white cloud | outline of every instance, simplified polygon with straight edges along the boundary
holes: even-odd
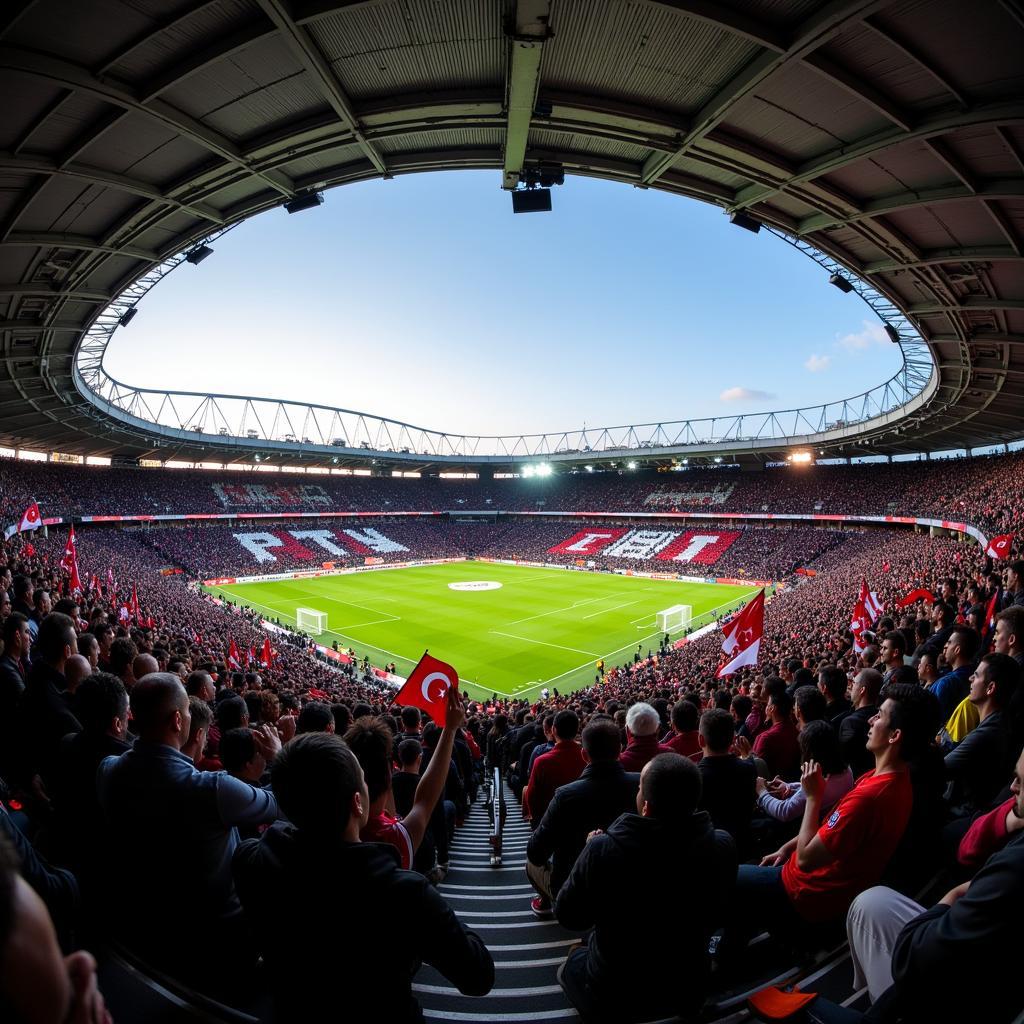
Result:
[[[831,362],[832,357],[827,355],[821,355],[814,353],[805,361],[804,365],[807,370],[813,373],[821,372],[827,369]]]
[[[875,344],[887,344],[889,339],[882,325],[865,320],[862,324],[862,328],[859,332],[846,334],[838,339],[836,343],[838,347],[851,351],[865,350]]]
[[[764,391],[737,386],[722,391],[719,397],[721,401],[726,402],[750,401],[757,400],[757,401],[774,399],[775,395]]]

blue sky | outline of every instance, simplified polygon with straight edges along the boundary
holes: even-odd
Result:
[[[497,172],[450,172],[363,183],[329,191],[322,208],[290,216],[277,209],[245,223],[215,244],[215,253],[200,266],[183,265],[146,296],[131,327],[117,332],[107,355],[107,371],[128,384],[295,399],[361,410],[448,432],[489,433],[531,432],[761,411],[843,398],[870,388],[897,371],[900,356],[866,305],[828,285],[824,271],[782,241],[731,226],[718,208],[661,193],[586,178],[570,178],[553,193],[553,213],[513,216]]]

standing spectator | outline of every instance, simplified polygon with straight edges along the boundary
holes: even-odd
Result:
[[[579,718],[573,710],[562,710],[555,717],[553,729],[556,741],[553,749],[536,760],[523,796],[524,811],[535,827],[542,819],[552,798],[559,787],[574,781],[580,777],[586,765],[582,749],[576,741],[579,725]]]
[[[871,721],[877,713],[877,703],[882,684],[882,676],[876,669],[868,668],[860,671],[855,678],[852,689],[853,711],[842,720],[839,729],[839,740],[842,757],[849,765],[855,780],[874,767],[874,758],[866,745]]]
[[[701,777],[701,792],[700,809],[708,813],[715,828],[728,832],[733,838],[742,858],[749,847],[750,826],[755,797],[756,769],[751,761],[738,758],[732,750],[736,724],[730,712],[716,708],[705,711],[700,720],[699,737],[703,755],[697,763]]]
[[[695,762],[699,761],[702,755],[702,747],[699,728],[700,712],[696,705],[684,699],[678,701],[673,705],[671,713],[671,733],[664,739],[664,744],[682,756],[688,757]]]
[[[1024,560],[1018,560],[1013,562],[1007,567],[1005,579],[1005,590],[1003,598],[1003,609],[1024,606]]]
[[[766,710],[771,726],[757,736],[753,746],[753,753],[764,760],[769,774],[789,780],[799,776],[799,753],[798,732],[792,721],[793,699],[783,689],[776,689],[771,696]]]
[[[930,688],[939,701],[943,721],[947,721],[957,706],[968,694],[973,660],[980,646],[980,637],[975,631],[965,626],[958,626],[950,634],[943,648],[943,655],[948,671]]]
[[[656,709],[648,703],[641,702],[631,705],[626,714],[626,728],[627,746],[620,756],[620,760],[627,771],[640,771],[645,764],[660,753],[676,753],[672,748],[658,741],[658,735],[661,725],[660,717]]]
[[[853,703],[846,695],[848,682],[845,671],[834,665],[827,665],[820,670],[818,676],[818,688],[826,699],[825,718],[834,728],[838,729],[842,720],[855,709]]]

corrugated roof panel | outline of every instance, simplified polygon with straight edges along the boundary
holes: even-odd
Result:
[[[191,4],[194,12],[171,27],[160,29],[159,24],[171,20],[166,11],[150,23],[151,38],[125,52],[125,46],[135,42],[136,36],[129,37],[124,44],[107,49],[107,61],[123,54],[109,69],[108,74],[134,84],[140,84],[165,75],[182,64],[190,52],[202,50],[237,31],[240,25],[265,23],[268,32],[273,28],[254,0],[224,0],[213,5]]]
[[[736,190],[749,184],[748,178],[729,169],[696,157],[686,156],[675,161],[672,165],[672,170],[685,174],[705,178],[718,184]]]
[[[344,165],[363,158],[364,154],[358,145],[352,145],[338,146],[314,155],[298,158],[283,165],[279,168],[294,179],[308,176],[327,169]]]
[[[31,134],[27,133],[19,139],[25,152],[50,154],[58,158],[68,151],[70,146],[80,141],[92,126],[100,122],[103,117],[112,112],[108,103],[82,94],[71,94],[58,106],[51,109],[47,116],[33,123]]]
[[[504,141],[504,132],[499,129],[484,129],[476,128],[469,130],[442,130],[376,140],[375,145],[384,155],[422,151],[429,152],[448,149],[501,149]]]
[[[912,42],[913,49],[949,78],[972,98],[999,96],[1019,96],[1024,88],[1024,63],[1022,59],[1020,25],[1003,4],[990,2],[937,2],[933,0],[909,0],[886,8],[877,17],[880,26],[889,26],[903,38]]]
[[[723,78],[733,75],[759,51],[755,45],[721,29],[685,16],[664,6],[617,3],[595,3],[590,0],[561,0],[553,12],[554,37],[545,47],[542,69],[542,86],[577,92],[603,94],[677,113],[696,109],[714,93]]]
[[[902,51],[865,26],[858,25],[842,33],[818,52],[842,66],[853,75],[899,106],[910,110],[948,104],[952,97],[920,64],[908,61]]]
[[[987,218],[988,223],[977,216],[978,210],[976,202],[972,200],[939,203],[932,207],[895,211],[886,215],[886,220],[923,248],[942,248],[969,245],[1004,244],[1005,240],[994,222]]]
[[[0,94],[3,98],[4,113],[0,120],[0,147],[6,150],[12,150],[25,133],[34,125],[55,100],[65,91],[44,79],[19,74],[0,68]]]
[[[77,158],[78,162],[119,174],[128,174],[135,164],[181,137],[174,129],[142,113],[126,113],[116,125],[85,148]],[[156,174],[148,179],[142,172],[130,176],[155,184],[173,179],[173,174],[155,167]],[[185,166],[195,158],[195,150],[190,146],[191,156],[185,154]]]
[[[459,0],[432,9],[395,3],[366,4],[314,22],[309,28],[320,49],[326,54],[349,97],[357,99],[407,92],[490,85],[503,80],[506,44],[498,5],[471,0]]]
[[[202,120],[231,139],[242,139],[256,133],[271,132],[301,117],[308,117],[323,109],[325,101],[310,79],[303,75],[298,74],[274,84],[263,86],[259,90],[227,103],[218,109],[207,113]]]
[[[649,152],[647,148],[616,140],[552,130],[535,128],[530,131],[529,148],[555,152],[564,152],[606,156],[612,159],[629,161],[639,164],[645,160]]]

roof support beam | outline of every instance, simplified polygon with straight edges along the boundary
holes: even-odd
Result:
[[[982,333],[972,335],[967,342],[973,344],[982,344],[986,343],[1020,345],[1024,345],[1024,333]],[[929,336],[928,341],[932,343],[941,343],[948,342],[959,343],[963,340],[957,335],[939,333]]]
[[[1010,218],[999,204],[994,201],[987,200],[982,204],[1008,241],[1016,256],[1020,257],[1022,253],[1022,243],[1021,238]]]
[[[1022,257],[1008,245],[967,247],[924,250],[919,258],[907,261],[889,260],[870,261],[862,265],[860,272],[865,275],[879,274],[934,265],[979,262],[1017,260]]]
[[[833,0],[798,27],[789,45],[780,53],[765,48],[756,56],[731,80],[724,85],[695,115],[687,132],[683,135],[675,152],[669,154],[654,152],[646,159],[641,176],[642,184],[652,184],[697,142],[725,119],[736,104],[787,63],[803,59],[828,41],[851,22],[866,16],[883,4],[877,0]]]
[[[951,312],[957,312],[967,310],[1024,310],[1024,299],[1006,299],[996,298],[980,295],[968,295],[963,298],[960,303],[925,302],[909,305],[905,311],[912,316],[923,316]]]
[[[816,52],[804,58],[804,63],[818,73],[843,89],[852,96],[868,105],[877,112],[908,132],[912,126],[910,115],[877,89],[858,79],[854,74],[831,59]]]
[[[961,128],[972,127],[987,123],[994,125],[1014,124],[1024,122],[1024,102],[1018,96],[977,105],[968,110],[946,111],[919,121],[911,131],[892,129],[877,133],[834,150],[802,165],[793,176],[774,186],[752,185],[739,190],[733,204],[728,208],[732,211],[746,209],[788,190],[793,186],[846,168],[860,161],[908,141],[944,135]]]
[[[27,232],[11,231],[5,240],[0,240],[0,245],[72,249],[91,252],[100,252],[115,255],[122,255],[156,263],[160,258],[156,252],[128,245],[118,246],[103,243],[83,235],[69,234],[54,232]]]
[[[48,286],[29,283],[23,284],[0,284],[0,297],[19,296],[35,296],[53,298],[69,298],[91,302],[110,303],[116,296],[105,292],[87,290],[70,287],[66,289],[56,286]]]
[[[381,175],[388,177],[388,169],[382,156],[364,134],[348,97],[342,88],[329,64],[314,42],[307,29],[294,21],[287,0],[256,0],[263,11],[278,29],[289,48],[300,62],[313,82],[341,120],[351,132],[363,153]]]
[[[509,35],[505,91],[506,127],[502,187],[507,190],[515,189],[520,181],[540,78],[543,44],[552,35],[549,24],[551,0],[516,0],[514,31]]]
[[[952,201],[958,201],[980,197],[999,198],[1024,196],[1024,180],[1009,179],[989,182],[975,190],[961,184],[953,184],[925,190],[904,192],[879,198],[866,203],[857,211],[845,217],[834,217],[827,214],[815,214],[799,221],[798,232],[802,235],[816,231],[845,225],[869,218],[881,216],[898,211]]]

